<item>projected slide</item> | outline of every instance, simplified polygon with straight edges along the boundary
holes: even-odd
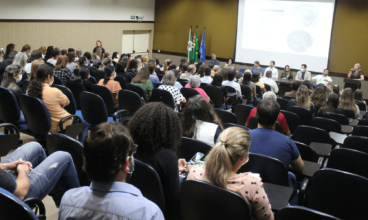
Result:
[[[272,60],[276,61],[276,67],[283,67],[289,64],[291,68],[300,69],[301,64],[307,64],[310,71],[322,72],[327,66],[334,9],[335,0],[307,1],[296,0],[292,1],[270,0],[239,0],[238,24],[236,48],[236,53],[235,58],[236,62],[249,63],[259,60],[263,65],[267,65]]]

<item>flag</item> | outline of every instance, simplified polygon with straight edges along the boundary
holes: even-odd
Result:
[[[193,44],[191,34],[191,29],[190,27],[189,34],[189,38],[187,46],[187,52],[188,58],[188,62],[190,62],[192,54],[193,46]]]
[[[200,55],[200,61],[204,61],[203,62],[206,60],[205,51],[205,31],[204,29],[201,42],[200,51],[199,49]]]
[[[198,43],[198,32],[197,28],[196,28],[193,38],[193,49],[192,54],[191,61],[198,62],[198,52],[199,48]]]

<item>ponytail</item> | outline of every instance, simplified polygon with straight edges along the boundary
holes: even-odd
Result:
[[[54,68],[47,64],[42,64],[42,66],[41,64],[37,70],[36,77],[36,78],[30,82],[30,84],[28,88],[28,95],[36,97],[42,99],[43,82],[50,76],[53,76],[54,72]]]
[[[85,67],[84,66],[84,62],[87,61],[87,58],[82,56],[82,57],[79,58],[78,63],[78,69]]]
[[[215,146],[208,155],[205,160],[206,173],[205,174],[208,181],[213,184],[220,187],[230,190],[235,191],[228,186],[227,182],[235,165],[249,150],[251,139],[251,137],[248,132],[244,129],[236,127],[232,127],[227,129],[221,133]]]
[[[105,58],[101,64],[100,68],[98,69],[104,71],[105,69],[105,67],[110,66],[110,65],[112,61],[110,58]]]
[[[105,74],[103,84],[106,85],[108,81],[109,81],[111,76],[114,71],[113,67],[107,66],[106,66],[104,70],[105,72]]]

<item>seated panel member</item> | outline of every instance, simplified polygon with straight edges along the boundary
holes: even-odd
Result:
[[[267,71],[272,71],[272,76],[271,78],[275,80],[279,78],[278,71],[276,67],[273,65],[275,65],[275,61],[270,61],[270,67],[268,67],[265,69],[265,73],[267,73]]]
[[[303,81],[307,80],[310,81],[311,79],[311,74],[308,70],[307,72],[307,66],[306,64],[302,64],[301,66],[301,70],[297,72],[295,79],[295,80],[299,81]]]

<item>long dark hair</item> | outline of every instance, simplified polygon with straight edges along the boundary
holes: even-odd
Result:
[[[89,52],[85,52],[83,56],[87,58],[89,60],[91,60],[91,54]]]
[[[335,112],[336,108],[338,108],[339,104],[339,96],[336,94],[334,93],[330,95],[327,102],[327,106],[320,108],[320,109],[318,113],[318,115],[320,115],[324,114],[328,112],[333,112],[331,113]]]
[[[245,72],[243,76],[243,85],[249,85],[249,83],[251,79],[251,74],[249,72]]]
[[[52,54],[54,50],[53,46],[48,46],[47,49],[45,56],[52,57]]]
[[[197,128],[197,120],[198,120],[215,123],[219,125],[222,128],[221,122],[217,115],[210,104],[204,97],[200,95],[197,95],[191,98],[190,98],[185,107],[184,110],[182,117],[181,117],[183,136],[191,138],[196,138]]]
[[[106,66],[104,70],[105,74],[103,84],[106,85],[108,81],[109,81],[111,76],[114,71],[115,71],[113,67],[109,66]]]
[[[4,57],[4,60],[8,59],[10,54],[13,50],[15,46],[15,44],[11,43],[7,45],[6,50]]]
[[[88,60],[87,59],[86,57],[80,57],[78,61],[79,68],[85,67],[84,66],[84,62]]]
[[[30,82],[28,89],[28,95],[40,98],[41,100],[42,98],[43,83],[49,76],[53,77],[54,73],[54,68],[51,66],[47,64],[41,64],[37,70],[36,78]]]
[[[88,76],[90,75],[90,72],[88,68],[84,67],[84,68],[79,69],[79,72],[81,79],[86,80],[88,80]]]
[[[180,121],[177,115],[174,110],[167,106],[159,102],[151,102],[138,110],[133,116],[129,122],[128,127],[135,144],[139,145],[138,150],[139,154],[153,155],[156,151],[163,147],[171,150],[176,151],[176,149],[181,137],[181,132]]]
[[[258,72],[256,72],[252,74],[252,76],[251,81],[255,83],[257,83],[259,81],[260,75]]]
[[[215,74],[212,82],[211,83],[212,85],[217,86],[221,86],[223,81],[223,77],[221,73],[216,73],[218,74]]]
[[[118,59],[120,58],[115,56],[119,53],[118,52],[114,52],[112,55],[112,59],[116,58]]]
[[[119,73],[125,73],[125,69],[127,65],[127,62],[123,61],[119,61],[121,62],[117,63],[117,65],[116,69],[117,67],[116,71]]]
[[[132,69],[137,69],[138,63],[136,59],[132,59],[129,64],[129,65],[127,69],[134,70]]]

